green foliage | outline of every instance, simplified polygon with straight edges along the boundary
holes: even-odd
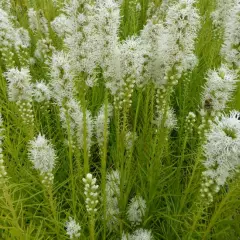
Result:
[[[202,151],[197,133],[197,128],[199,124],[199,115],[195,124],[193,132],[186,134],[186,124],[185,119],[190,111],[195,112],[199,109],[201,93],[207,70],[218,67],[221,62],[219,55],[222,39],[214,32],[210,16],[215,6],[214,1],[204,0],[199,0],[198,7],[203,17],[201,29],[196,46],[196,52],[200,62],[191,74],[182,77],[171,98],[171,102],[177,114],[178,128],[168,135],[164,129],[156,134],[152,121],[154,117],[154,87],[150,86],[143,90],[135,90],[133,94],[133,104],[124,123],[123,132],[119,130],[118,110],[114,112],[114,117],[110,124],[109,145],[104,147],[104,156],[100,155],[96,146],[91,147],[90,169],[104,190],[104,177],[107,171],[113,169],[117,169],[121,172],[120,195],[120,223],[118,232],[109,232],[103,220],[104,210],[108,206],[103,203],[96,214],[95,231],[95,239],[120,239],[121,233],[133,231],[126,217],[126,209],[130,200],[135,194],[139,194],[146,200],[147,212],[142,224],[142,228],[151,229],[155,239],[175,240],[210,239],[214,240],[239,239],[240,233],[240,182],[239,177],[229,183],[217,196],[213,204],[203,206],[199,195],[202,167]],[[45,189],[40,182],[37,171],[33,169],[27,154],[29,140],[33,137],[29,130],[20,120],[19,111],[14,103],[8,101],[5,79],[0,75],[0,109],[3,117],[5,130],[4,151],[4,158],[9,181],[0,188],[0,239],[10,240],[61,240],[68,239],[65,229],[65,224],[69,216],[73,216],[80,224],[82,229],[80,239],[89,239],[89,229],[84,200],[82,179],[85,175],[83,167],[83,155],[79,150],[74,151],[65,144],[64,132],[59,117],[59,109],[53,105],[43,112],[41,104],[34,103],[34,109],[35,125],[34,136],[40,132],[45,134],[57,151],[58,159],[54,174],[55,179],[52,191]],[[122,40],[131,35],[139,34],[147,18],[147,10],[150,0],[124,0],[121,8],[122,18],[120,35]],[[15,0],[13,12],[21,26],[28,28],[27,13],[28,8],[42,9],[47,19],[51,21],[59,14],[59,10],[54,8],[52,1],[42,0]],[[101,84],[91,89],[86,96],[88,108],[95,115],[105,101],[112,102],[111,96],[106,96],[105,87]],[[136,132],[138,137],[132,149],[126,154],[124,147],[124,135],[128,125]],[[38,62],[30,68],[34,80],[44,78],[50,80],[46,73],[44,63]],[[240,110],[240,85],[230,107]],[[62,47],[62,41],[52,32],[50,36],[54,44],[58,49]],[[31,35],[33,45],[31,51],[32,56],[39,35]],[[138,2],[142,7],[140,11],[135,10]],[[5,71],[5,64],[1,62],[1,72]],[[161,4],[161,0],[153,2]]]

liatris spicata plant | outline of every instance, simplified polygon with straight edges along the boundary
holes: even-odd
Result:
[[[231,13],[232,14],[228,16],[226,20],[224,32],[224,40],[223,45],[221,50],[221,54],[223,58],[229,65],[238,70],[239,70],[240,65],[239,50],[240,38],[239,29],[240,29],[239,25],[240,21],[239,17],[240,11],[240,5],[238,1],[235,1],[235,3],[232,8],[228,8]]]
[[[37,59],[43,62],[47,65],[49,62],[50,58],[55,50],[55,48],[52,44],[52,40],[48,37],[43,39],[38,40],[34,55]]]
[[[120,193],[120,175],[119,171],[115,170],[116,171],[112,171],[107,174],[106,189],[106,209],[107,225],[109,230],[111,231],[115,230],[116,231],[118,226],[119,226],[118,218],[119,212],[120,214],[118,199],[119,201]]]
[[[15,49],[18,54],[21,66],[27,66],[28,62],[28,59],[29,55],[27,49],[30,45],[30,38],[27,30],[21,27],[20,28],[16,28],[10,18],[10,17],[7,12],[0,8],[0,23],[1,37],[0,35],[1,43],[0,42],[2,57],[5,63],[7,68],[13,68],[15,65],[14,55],[14,51]]]
[[[51,97],[51,92],[49,86],[43,81],[38,81],[34,84],[33,85],[33,97],[34,101],[38,102],[39,103],[48,103],[50,101]]]
[[[52,89],[52,96],[56,102],[60,107],[64,106],[64,103],[68,100],[74,97],[75,90],[74,89],[74,73],[71,64],[72,64],[67,53],[66,53],[62,51],[60,52],[54,52],[50,66],[51,70],[50,69],[51,82],[50,82]]]
[[[9,17],[7,13],[2,9],[0,9],[0,32],[1,30],[0,42],[2,57],[7,67],[12,67],[15,65],[15,61],[13,59],[13,48],[15,40],[14,27],[12,23],[9,19]]]
[[[107,132],[106,137],[108,137],[109,133],[108,134],[109,128],[110,117],[111,117],[113,113],[112,112],[112,106],[110,105],[108,105],[106,110],[105,107],[106,107],[104,104],[100,109],[97,116],[94,121],[96,134],[98,146],[99,146],[100,152],[102,152],[102,148],[104,147],[104,140],[105,142],[104,135],[106,130]],[[107,125],[105,130],[105,120]],[[105,116],[105,112],[107,112],[107,116]]]
[[[34,123],[34,119],[32,107],[32,88],[31,77],[30,72],[28,68],[16,69],[18,68],[10,68],[5,74],[5,76],[8,82],[8,90],[9,100],[15,102],[19,107],[20,113],[23,120],[27,125],[33,125]]]
[[[200,113],[202,118],[202,122],[200,126],[198,131],[200,136],[204,138],[205,133],[207,132],[213,119],[224,111],[227,106],[227,104],[231,99],[236,88],[236,85],[238,81],[237,75],[235,71],[231,69],[226,65],[222,65],[216,70],[209,70],[207,74],[207,81],[204,87],[201,100],[201,108]]]
[[[236,89],[236,85],[238,81],[238,79],[235,71],[230,69],[227,65],[221,65],[220,69],[214,70],[210,70],[207,75],[207,81],[204,88],[204,92],[203,92],[201,101],[202,103],[202,110],[209,113],[211,117],[212,116],[216,116],[219,112],[220,113],[225,109],[228,102],[230,101],[234,91]]]
[[[141,45],[141,38],[132,37],[126,40],[121,44],[119,48],[120,52],[120,67],[121,71],[120,80],[116,79],[116,83],[112,83],[116,86],[117,92],[114,94],[115,98],[115,103],[116,107],[121,108],[126,107],[124,108],[129,108],[132,103],[132,97],[134,86],[136,85],[137,81],[140,77],[143,70],[143,65],[145,61],[144,54],[145,49],[140,47]]]
[[[81,226],[71,217],[69,217],[69,221],[67,221],[65,225],[66,227],[66,232],[70,239],[76,239],[80,237],[81,233]]]
[[[226,239],[237,240],[240,234],[239,211],[240,207],[239,140],[240,103],[239,99],[240,7],[239,0],[154,0],[149,1],[137,0],[54,0],[50,1],[34,0],[24,1],[0,0],[0,108],[1,112],[0,125],[0,239],[103,239],[143,240],[164,239]]]
[[[238,169],[240,165],[239,155],[240,143],[240,113],[236,111],[231,111],[229,115],[222,115],[216,119],[212,125],[210,131],[206,135],[206,142],[203,147],[204,149],[204,155],[206,159],[204,160],[203,164],[206,170],[203,173],[203,179],[204,179],[201,190],[201,196],[206,197],[211,201],[213,201],[213,194],[218,192],[222,186],[226,183],[227,179],[233,178]]]
[[[167,110],[166,115],[165,117],[162,111],[160,111],[158,112],[156,117],[154,121],[155,126],[156,124],[157,129],[163,127],[164,127],[170,130],[170,131],[175,128],[176,128],[177,124],[177,120],[173,109],[171,108]]]
[[[63,128],[70,131],[70,140],[71,140],[74,147],[78,147],[80,150],[84,150],[84,141],[86,141],[87,154],[90,154],[90,150],[92,143],[92,139],[94,124],[92,116],[90,111],[86,111],[86,126],[84,124],[84,114],[80,106],[80,103],[75,100],[75,99],[71,99],[65,103],[64,107],[60,108],[60,116],[63,126]],[[85,137],[84,130],[85,127],[86,127],[86,136]]]
[[[29,26],[31,30],[35,33],[37,33],[37,32],[44,35],[44,36],[48,36],[49,34],[48,22],[43,13],[40,9],[40,11],[36,11],[32,8],[31,7],[28,11]]]
[[[83,178],[83,181],[85,185],[84,190],[85,197],[86,207],[87,210],[90,215],[94,214],[97,210],[96,206],[98,202],[98,194],[97,190],[99,186],[97,185],[96,184],[96,178],[93,178],[92,174],[88,173],[86,176],[86,178]]]
[[[238,1],[236,0],[218,0],[216,3],[216,9],[212,12],[211,17],[215,26],[219,29],[221,29],[223,25],[224,25],[227,23],[227,19],[229,18],[229,14],[230,14],[233,7],[236,6],[236,5]],[[225,27],[227,26],[223,26]]]
[[[52,145],[43,135],[39,134],[36,138],[30,141],[29,154],[29,158],[32,163],[33,163],[33,167],[40,172],[40,175],[42,179],[42,184],[48,186],[53,184],[53,182],[54,176],[52,172],[55,166],[56,162],[56,155],[55,150],[54,150]]]
[[[86,209],[88,213],[89,219],[89,224],[90,238],[91,240],[95,239],[95,219],[95,215],[97,211],[98,197],[98,192],[97,190],[99,186],[97,185],[96,184],[96,178],[93,178],[92,174],[90,173],[88,173],[84,179],[83,177],[84,187],[84,193],[85,197]]]
[[[140,228],[140,229],[135,230],[132,234],[123,234],[122,239],[123,240],[152,240],[154,239],[150,230],[148,230]]]
[[[131,199],[130,203],[128,207],[127,213],[128,219],[134,227],[138,225],[142,222],[145,215],[146,209],[146,202],[141,196],[137,196],[132,199]]]

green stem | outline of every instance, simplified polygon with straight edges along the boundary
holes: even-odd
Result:
[[[52,187],[52,186],[48,187],[47,188],[47,192],[49,197],[48,198],[52,214],[53,214],[53,216],[55,223],[57,237],[59,238],[59,231],[58,220],[57,215],[56,204],[53,198]]]
[[[89,163],[89,157],[88,144],[87,139],[88,135],[87,128],[87,111],[85,101],[86,103],[85,97],[83,101],[84,102],[83,105],[83,122],[84,126],[83,129],[83,142],[84,158],[84,170],[85,176],[88,172],[89,174],[89,168],[90,170]]]
[[[72,147],[72,140],[73,140],[71,135],[70,128],[70,124],[68,112],[66,110],[66,113],[68,129],[67,128],[68,134],[69,149],[68,153],[69,163],[70,170],[71,186],[72,200],[73,208],[73,212],[75,216],[76,210],[76,201],[75,184],[74,177],[73,164]]]
[[[93,215],[92,214],[90,215],[89,224],[90,236],[90,240],[95,240],[95,220]]]
[[[105,97],[105,102],[104,107],[105,105],[104,114],[104,142],[102,151],[101,162],[101,169],[102,183],[102,187],[103,205],[103,209],[104,217],[103,215],[104,220],[104,224],[103,229],[104,229],[103,234],[103,240],[107,239],[106,238],[106,221],[107,217],[106,212],[106,174],[106,168],[107,152],[108,134],[108,100],[107,93]]]

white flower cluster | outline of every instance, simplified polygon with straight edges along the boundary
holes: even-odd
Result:
[[[14,52],[14,48],[18,54],[19,59],[21,63],[21,65],[26,65],[28,56],[27,53],[26,49],[30,46],[30,38],[28,32],[28,31],[23,28],[16,28],[13,24],[7,12],[0,8],[0,33],[1,31],[0,38],[0,46],[3,60],[4,60],[6,65],[8,68],[12,68],[15,64],[15,62],[13,58]]]
[[[117,218],[119,214],[119,209],[118,200],[120,196],[120,176],[119,171],[115,170],[116,171],[112,171],[107,174],[106,191],[106,203],[107,207],[106,211],[107,221],[107,225],[109,230],[112,231],[112,230],[117,228],[118,226],[118,220]]]
[[[140,229],[135,230],[132,234],[123,234],[122,239],[123,240],[152,240],[154,239],[152,235],[151,230],[148,230],[140,228]]]
[[[40,133],[35,139],[30,141],[29,153],[28,153],[30,161],[33,163],[34,168],[41,172],[40,173],[40,174],[43,178],[42,183],[48,185],[52,184],[54,177],[52,173],[53,170],[56,163],[56,154],[51,143],[43,136]]]
[[[63,13],[61,14],[51,23],[52,27],[61,38],[64,38],[64,43],[68,52],[68,53],[72,60],[74,60],[73,63],[77,62],[77,65],[81,63],[77,60],[79,60],[79,56],[81,52],[81,48],[80,47],[83,40],[82,27],[85,22],[85,15],[84,15],[78,11],[80,9],[80,5],[83,4],[81,1],[71,0],[69,1],[65,1],[64,6],[62,10]],[[77,72],[82,71],[82,67],[81,66],[77,66],[76,69]]]
[[[48,22],[43,13],[40,9],[40,11],[36,11],[32,8],[31,7],[28,11],[28,15],[29,25],[30,29],[35,33],[38,32],[44,35],[48,35],[49,33]]]
[[[172,58],[170,53],[170,49],[168,49],[169,44],[173,45],[170,41],[174,40],[167,33],[162,23],[156,23],[153,19],[149,19],[141,32],[141,35],[140,35],[147,53],[146,56],[146,65],[144,69],[143,75],[145,79],[145,84],[151,81],[158,87],[166,83],[164,77],[167,71],[171,70],[170,62]]]
[[[230,14],[232,14],[231,9],[237,4],[238,0],[220,0],[216,1],[216,7],[215,11],[211,14],[212,20],[214,25],[219,28],[225,25]]]
[[[3,120],[1,114],[0,115],[0,184],[4,182],[5,180],[5,176],[6,178],[7,173],[5,169],[3,155],[3,149],[2,147],[3,143],[4,135]]]
[[[110,118],[112,115],[112,106],[110,105],[107,106],[107,116],[105,116],[105,111],[106,106],[104,104],[100,109],[97,116],[94,121],[96,134],[98,145],[101,151],[102,148],[104,143],[104,131],[106,130],[106,137],[108,137],[108,134]],[[106,128],[105,130],[105,123],[107,124]]]
[[[119,39],[118,35],[120,24],[120,11],[119,2],[112,0],[107,1],[99,1],[98,11],[101,15],[102,23],[102,30],[105,32],[102,36],[104,47],[102,55],[103,60],[101,64],[103,71],[104,78],[108,81],[109,79],[110,87],[112,84],[110,83],[120,79],[120,62],[118,58],[120,56],[119,43]],[[114,85],[110,88],[114,93]]]
[[[67,236],[68,234],[71,240],[72,239],[80,237],[81,233],[80,234],[81,228],[81,226],[71,217],[69,217],[69,221],[67,221],[65,225],[66,227]]]
[[[177,127],[177,119],[174,110],[171,108],[170,108],[166,111],[165,115],[163,111],[159,111],[158,110],[157,115],[153,123],[155,124],[157,128],[163,127],[169,129],[170,131]]]
[[[17,28],[19,29],[15,29],[15,34],[16,34],[14,46],[15,46],[15,49],[18,54],[19,61],[21,66],[23,66],[27,67],[29,64],[29,50],[28,50],[30,46],[30,38],[29,34],[27,30],[23,28]]]
[[[76,73],[86,72],[90,76],[94,74],[95,69],[100,62],[100,58],[101,48],[103,47],[101,39],[99,36],[98,29],[100,19],[97,18],[95,11],[96,6],[87,3],[83,4],[79,1],[72,0],[65,4],[63,10],[62,8],[63,13],[52,22],[53,29],[57,32],[59,36],[64,37],[64,43],[74,66]],[[82,4],[81,11],[79,11],[81,3]]]
[[[140,196],[135,196],[135,197],[131,199],[130,203],[127,210],[127,217],[129,221],[130,221],[133,226],[135,226],[139,225],[142,221],[145,215],[146,211],[146,201]]]
[[[26,124],[32,125],[34,121],[34,117],[32,112],[32,90],[31,77],[30,72],[28,68],[23,68],[19,70],[16,68],[11,68],[4,74],[8,82],[8,90],[9,100],[15,102],[16,102],[19,107],[21,116],[23,120]]]
[[[97,185],[96,184],[96,178],[93,178],[92,174],[90,173],[88,173],[85,178],[82,179],[85,185],[84,190],[85,199],[87,212],[90,214],[94,214],[97,210],[96,205],[97,207],[98,202],[99,202],[97,198],[98,198],[98,194],[97,190],[99,186]]]
[[[51,92],[48,85],[43,81],[40,81],[36,82],[33,86],[33,98],[36,102],[41,103],[50,101],[51,97]]]
[[[14,63],[13,56],[14,55],[12,49],[14,45],[15,41],[15,34],[14,27],[10,20],[8,15],[4,10],[0,9],[0,33],[1,31],[0,38],[0,44],[2,55],[3,58],[8,68],[9,67],[13,67]]]
[[[72,67],[72,63],[70,60],[69,54],[67,54],[62,51],[60,52],[54,52],[50,66],[51,72],[50,70],[51,81],[50,85],[51,83],[53,97],[58,105],[62,106],[63,102],[68,100],[68,99],[73,97],[74,93],[74,80],[73,82],[74,76],[73,71],[71,65]]]
[[[229,69],[226,65],[221,65],[219,69],[215,70],[210,70],[207,74],[207,82],[206,82],[202,96],[201,103],[202,101],[202,107],[203,111],[210,111],[211,116],[215,116],[226,108],[226,105],[231,98],[234,90],[235,90],[237,81],[237,76],[234,70]]]
[[[52,40],[50,38],[46,37],[47,38],[39,39],[36,46],[35,53],[34,52],[35,57],[46,64],[50,63],[49,62],[50,57],[51,57],[53,52],[55,51],[55,47],[52,44]]]
[[[30,72],[28,68],[23,68],[19,70],[16,68],[12,68],[5,72],[5,76],[8,82],[8,88],[9,100],[12,101],[16,102],[19,101],[31,101],[32,95],[31,77]]]
[[[132,96],[134,88],[138,82],[141,86],[141,75],[143,71],[143,67],[145,60],[144,56],[145,54],[145,48],[141,46],[143,46],[141,38],[137,37],[132,37],[127,39],[121,44],[119,48],[120,54],[120,68],[121,72],[120,77],[120,81],[116,79],[117,81],[110,83],[113,84],[110,89],[115,96],[115,100],[117,104],[117,107],[122,108],[125,104],[125,106],[130,107],[132,103]],[[111,90],[116,90],[116,93]]]
[[[15,29],[16,35],[15,39],[15,43],[14,43],[16,51],[20,51],[21,47],[22,49],[26,49],[30,47],[30,38],[29,34],[27,30],[21,27],[22,28],[19,28]]]
[[[197,63],[197,59],[194,53],[195,41],[200,25],[200,18],[198,10],[194,7],[195,1],[193,0],[182,0],[175,4],[172,5],[167,9],[165,21],[161,22],[154,17],[148,21],[141,33],[141,36],[146,46],[149,45],[148,50],[148,59],[146,67],[145,74],[158,88],[170,81],[173,85],[177,83],[183,72],[185,72],[193,69]],[[174,70],[174,72],[170,71]]]
[[[74,146],[74,141],[75,139],[77,143],[80,150],[84,148],[84,123],[85,121],[86,127],[86,140],[87,148],[90,155],[90,149],[92,145],[92,137],[93,133],[94,125],[93,119],[90,111],[86,110],[86,120],[84,121],[84,114],[81,108],[79,103],[74,99],[71,99],[65,103],[64,107],[60,108],[60,116],[63,126],[64,129],[68,130],[69,127],[71,137],[73,142],[72,143]]]
[[[210,131],[206,135],[207,140],[204,146],[204,153],[206,160],[202,163],[206,169],[203,173],[204,181],[201,192],[204,197],[206,195],[212,199],[212,194],[210,190],[214,190],[214,192],[218,192],[221,186],[225,184],[228,178],[234,177],[234,173],[237,171],[240,165],[240,160],[239,156],[240,154],[240,113],[235,111],[231,111],[229,115],[223,115],[215,120]]]
[[[196,4],[196,0],[180,0],[179,3],[173,5],[168,9],[166,17],[167,32],[175,39],[177,47],[176,46],[177,51],[175,57],[177,66],[175,66],[178,75],[180,75],[185,71],[192,70],[197,62],[196,57],[193,52],[195,47],[195,40],[197,37],[198,31],[200,27],[200,16],[198,11],[194,4]]]
[[[113,0],[99,1],[90,4],[87,2],[82,3],[71,0],[63,6],[62,13],[50,24],[60,37],[63,37],[73,75],[81,73],[87,85],[92,87],[95,83],[95,79],[99,68],[101,68],[106,82],[106,86],[114,96],[115,106],[121,108],[129,108],[132,103],[132,96],[135,86],[142,87],[151,80],[159,87],[160,86],[167,83],[169,77],[175,85],[184,71],[192,70],[197,62],[194,53],[194,44],[200,24],[198,10],[194,7],[195,1],[182,0],[178,3],[169,7],[165,23],[154,24],[153,21],[149,21],[139,37],[131,37],[121,42],[119,40],[118,34],[120,23],[120,9],[119,2]],[[170,70],[174,70],[174,76],[169,76]]]
[[[239,69],[240,65],[240,57],[239,53],[240,41],[240,3],[237,3],[234,7],[230,9],[231,14],[227,19],[224,34],[224,42],[221,51],[222,56],[224,60],[235,68]]]
[[[70,19],[69,20],[65,14],[60,14],[59,16],[54,19],[51,23],[51,25],[53,29],[58,35],[59,37],[63,37],[72,30],[72,23]]]

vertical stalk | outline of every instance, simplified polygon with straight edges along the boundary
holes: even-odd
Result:
[[[73,163],[72,146],[72,138],[70,130],[70,124],[68,112],[66,111],[67,122],[68,130],[67,128],[68,134],[68,141],[69,149],[68,154],[69,162],[70,172],[71,184],[72,196],[72,200],[73,210],[74,216],[76,213],[76,202],[75,185],[74,178]]]
[[[56,204],[53,198],[52,187],[53,186],[49,186],[48,188],[47,186],[47,190],[48,198],[51,210],[55,223],[57,237],[59,238],[59,230],[58,221],[57,217]]]
[[[90,172],[89,159],[89,154],[87,138],[88,138],[87,120],[87,108],[86,95],[87,87],[85,82],[83,82],[83,93],[81,97],[81,101],[83,112],[83,146],[84,164],[84,173],[85,175]]]
[[[89,224],[90,237],[90,240],[95,240],[95,221],[94,216],[92,213],[90,216],[89,222],[90,226]]]
[[[104,107],[105,105],[104,112],[104,142],[101,157],[101,169],[102,183],[102,187],[103,205],[103,211],[104,217],[103,215],[104,220],[104,224],[103,229],[104,229],[103,234],[103,240],[107,239],[106,238],[106,217],[107,219],[106,212],[106,173],[106,168],[107,152],[108,134],[108,98],[107,93],[106,91]]]

